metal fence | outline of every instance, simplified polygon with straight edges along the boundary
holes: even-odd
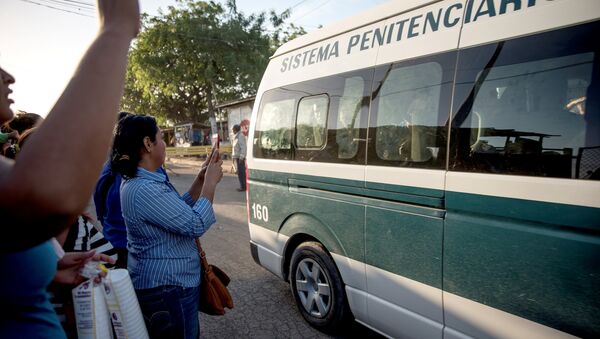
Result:
[[[167,158],[176,157],[186,157],[190,156],[201,157],[205,157],[209,155],[213,146],[192,146],[190,147],[167,147],[166,152]],[[232,149],[232,145],[224,145],[219,147],[219,153],[223,159],[227,159],[231,157]]]

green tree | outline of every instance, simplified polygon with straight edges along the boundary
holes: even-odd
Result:
[[[306,32],[300,27],[285,24],[289,11],[278,14],[274,12],[246,15],[238,11],[235,0],[228,0],[224,6],[213,1],[203,1],[179,0],[177,6],[172,6],[156,17],[144,16],[142,30],[131,52],[122,107],[126,110],[155,115],[163,122],[169,120],[174,122],[191,121],[205,122],[209,116],[214,116],[216,103],[253,95],[255,94],[269,59],[277,47],[285,41]],[[274,28],[270,33],[264,27],[269,21]]]

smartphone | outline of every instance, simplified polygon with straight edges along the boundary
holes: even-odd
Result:
[[[213,147],[215,147],[218,153],[217,154],[217,160],[215,161],[219,161],[220,159],[219,147],[220,145],[220,135],[217,133],[216,133],[212,135],[212,141]]]

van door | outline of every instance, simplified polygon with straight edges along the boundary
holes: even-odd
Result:
[[[600,31],[600,22],[596,21],[537,34],[484,44],[478,38],[487,36],[489,23],[464,28],[463,37],[469,42],[459,53],[453,113],[449,166],[446,184],[446,220],[444,238],[444,313],[448,338],[459,338],[464,334],[474,337],[552,338],[569,336],[596,337],[600,336],[600,292],[600,267],[597,262],[600,257],[600,117],[600,47],[596,41]],[[571,9],[564,2],[554,2],[563,7],[553,12],[539,12],[539,18],[530,15],[526,22],[547,22],[552,13],[558,18],[573,18]],[[570,4],[578,6],[593,3],[583,1]],[[598,2],[593,2],[598,15]],[[590,6],[586,12],[595,12]]]
[[[407,41],[380,47],[375,77],[369,126],[365,189],[367,197],[365,250],[368,295],[369,324],[392,337],[414,337],[441,338],[443,325],[442,294],[442,257],[444,202],[444,188],[447,148],[447,128],[460,24],[458,19],[454,27],[448,27],[438,31],[427,31],[423,22],[419,36],[401,38]],[[408,22],[418,23],[432,13],[444,13],[453,3],[445,1],[388,19],[386,25]],[[463,7],[459,4],[454,9],[459,19]],[[396,62],[400,56],[409,60]]]

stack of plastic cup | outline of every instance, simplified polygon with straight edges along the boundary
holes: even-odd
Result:
[[[113,333],[103,290],[103,286],[94,284],[92,280],[88,280],[78,286],[72,291],[77,327],[78,338],[82,339],[113,338]]]
[[[117,338],[135,338],[144,339],[149,338],[141,311],[132,283],[127,270],[123,269],[116,269],[110,271],[103,282],[104,288],[104,293],[110,316]]]

